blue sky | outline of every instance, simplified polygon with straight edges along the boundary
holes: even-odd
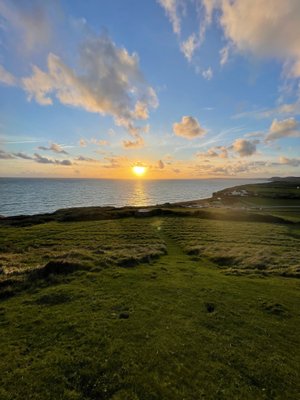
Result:
[[[300,175],[300,170],[300,86],[300,4],[299,0],[234,0],[152,0],[52,1],[32,0],[27,2],[0,0],[0,176],[20,176],[130,178],[132,166],[139,164],[146,166],[148,178],[264,177],[276,175]]]

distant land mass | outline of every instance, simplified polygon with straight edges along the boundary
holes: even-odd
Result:
[[[293,182],[300,183],[300,177],[289,176],[287,177],[271,177],[270,180],[274,182],[275,181],[280,181]]]

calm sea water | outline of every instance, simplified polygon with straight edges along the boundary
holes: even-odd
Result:
[[[232,179],[194,180],[114,180],[88,179],[58,179],[0,178],[0,215],[6,216],[24,214],[31,214],[51,212],[61,208],[88,206],[123,206],[127,205],[134,206],[141,206],[200,199],[210,197],[213,192],[229,187],[249,183],[262,182],[262,180]]]

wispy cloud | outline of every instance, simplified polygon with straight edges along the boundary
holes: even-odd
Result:
[[[0,66],[0,83],[2,83],[9,86],[13,86],[16,85],[17,81],[17,79],[1,65]]]
[[[56,1],[50,2],[41,2],[37,0],[32,0],[29,2],[15,1],[1,0],[0,5],[0,15],[2,18],[2,23],[5,30],[9,32],[9,38],[15,43],[21,44],[20,49],[28,51],[33,51],[46,45],[50,40],[53,33],[51,15],[53,9],[57,9],[58,5]]]
[[[170,21],[172,25],[173,30],[175,34],[180,35],[181,31],[180,9],[181,8],[182,8],[184,4],[185,3],[181,0],[157,0],[157,1],[165,11],[166,14]]]

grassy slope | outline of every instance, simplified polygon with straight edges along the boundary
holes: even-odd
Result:
[[[299,280],[277,277],[234,276],[221,273],[220,267],[205,256],[190,256],[183,252],[185,237],[178,241],[179,232],[195,232],[194,241],[204,241],[196,232],[215,232],[210,241],[216,242],[216,235],[234,241],[225,225],[221,228],[211,224],[229,224],[232,229],[230,222],[202,221],[202,226],[195,227],[195,219],[181,218],[176,220],[164,217],[148,219],[66,223],[52,223],[23,228],[1,227],[2,255],[9,258],[20,257],[18,263],[30,268],[53,259],[60,261],[77,259],[86,269],[67,275],[51,275],[0,302],[0,399],[129,399],[244,399],[296,399],[299,392],[299,343]],[[279,228],[273,224],[253,224],[257,241],[264,242],[272,228],[279,229],[275,237],[284,238],[289,227]],[[161,254],[164,243],[169,253],[154,261],[149,256],[148,263],[136,266],[135,261],[157,251]],[[10,262],[1,260],[9,270]],[[135,266],[131,268],[119,267],[120,261],[122,265]],[[249,235],[248,245],[255,240]],[[244,226],[240,225],[240,232],[245,231]]]
[[[224,205],[235,206],[241,206],[257,208],[263,207],[265,209],[276,207],[297,208],[299,209],[294,211],[299,214],[300,204],[300,189],[296,189],[300,184],[300,178],[299,183],[286,181],[273,182],[258,184],[251,184],[239,186],[235,188],[228,188],[216,193],[215,194],[212,200],[217,198],[221,198]],[[247,191],[247,196],[233,196],[229,194],[235,190],[239,191],[243,190]]]

